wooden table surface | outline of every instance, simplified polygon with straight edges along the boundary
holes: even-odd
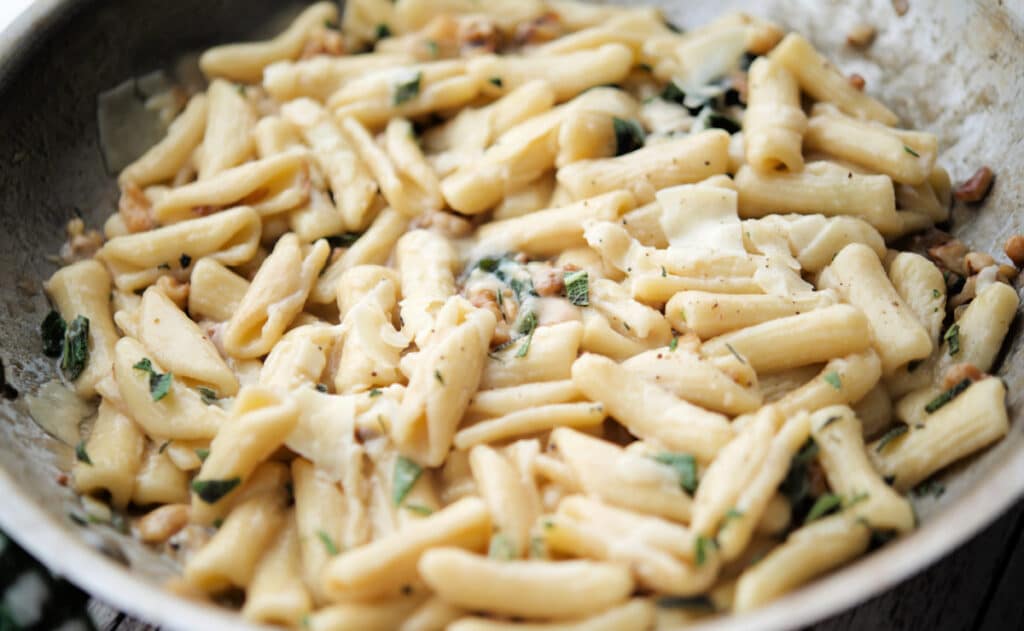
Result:
[[[1024,502],[1020,502],[1000,519],[940,562],[889,591],[851,610],[809,627],[807,631],[1000,631],[1024,629],[1024,552],[1022,541],[1024,534]],[[115,611],[93,601],[89,608],[101,631],[157,631],[153,627],[134,621]]]

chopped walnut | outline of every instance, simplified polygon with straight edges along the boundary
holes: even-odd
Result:
[[[69,264],[92,257],[103,244],[103,235],[95,229],[86,230],[82,218],[74,218],[68,222],[66,227],[67,239],[61,248],[60,259],[65,264]]]
[[[494,53],[502,47],[503,39],[500,30],[494,22],[482,16],[474,16],[473,18],[460,21],[457,38],[460,45],[460,49],[463,54],[482,53]]]
[[[344,55],[347,51],[343,36],[339,31],[325,27],[321,27],[313,31],[306,43],[301,54],[301,59],[307,59],[319,55],[324,55],[337,56]]]
[[[857,73],[853,73],[848,77],[848,81],[854,88],[858,90],[863,91],[866,84],[864,77]]]
[[[965,256],[964,261],[965,267],[968,275],[972,275],[976,274],[985,268],[996,264],[992,256],[982,252],[970,252]]]
[[[1019,274],[1019,273],[1016,267],[1009,265],[1002,264],[998,266],[997,279],[1002,282],[1009,284],[1012,284]]]
[[[941,266],[962,276],[968,276],[965,264],[965,258],[968,253],[968,249],[966,245],[958,239],[953,239],[945,243],[928,248],[928,255],[934,260],[941,264]]]
[[[491,340],[491,346],[498,345],[505,343],[510,339],[510,327],[497,301],[495,293],[491,290],[482,288],[473,291],[469,294],[468,299],[475,307],[489,310],[494,314],[497,320],[497,325]],[[513,301],[509,300],[502,303],[510,303]]]
[[[531,45],[549,42],[562,36],[566,32],[560,17],[556,12],[548,12],[543,15],[519,25],[516,30],[514,40],[517,45]]]
[[[181,282],[170,276],[165,275],[158,278],[155,284],[163,293],[183,311],[186,309],[190,288],[189,282]]]
[[[948,306],[954,308],[965,305],[976,297],[977,287],[977,275],[967,278],[960,292],[951,298],[948,302]]]
[[[155,225],[151,213],[152,204],[141,188],[133,182],[126,182],[121,189],[121,195],[118,205],[118,211],[122,218],[126,227],[130,232],[135,233],[152,229]]]
[[[892,5],[897,15],[901,17],[907,13],[909,9],[909,4],[908,0],[892,0]]]
[[[979,203],[986,197],[990,190],[995,176],[989,167],[983,166],[976,171],[971,177],[957,188],[954,192],[954,196],[959,200],[968,203]]]
[[[871,45],[875,38],[877,31],[871,24],[861,23],[851,29],[847,34],[846,41],[849,46],[857,48],[865,48]]]
[[[963,362],[952,365],[945,373],[942,382],[942,389],[947,390],[966,379],[975,382],[983,379],[985,375],[981,370],[971,363],[967,362]]]
[[[190,507],[185,504],[167,504],[153,510],[138,520],[137,525],[140,539],[147,543],[160,543],[165,542],[187,525],[190,518]]]
[[[1017,268],[1024,267],[1024,235],[1017,234],[1008,238],[1004,245],[1004,252],[1010,259]]]
[[[556,268],[546,268],[533,275],[534,288],[540,296],[553,296],[560,295],[564,288],[564,277],[562,271]]]

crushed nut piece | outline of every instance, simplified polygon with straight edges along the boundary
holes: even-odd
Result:
[[[530,21],[519,25],[516,30],[514,41],[519,45],[529,45],[547,42],[561,37],[565,30],[558,14],[554,12],[549,12]]]
[[[1017,234],[1008,238],[1004,246],[1004,252],[1011,260],[1017,268],[1024,267],[1024,235]]]
[[[984,378],[985,374],[973,364],[968,362],[963,362],[952,365],[945,373],[943,377],[942,386],[943,390],[948,390],[965,379],[975,382]]]
[[[995,176],[989,167],[983,166],[976,171],[971,177],[957,188],[954,192],[956,199],[968,203],[977,203],[982,201],[986,197],[990,190]]]
[[[862,91],[866,85],[866,81],[860,74],[854,73],[849,76],[848,79],[849,83],[856,89]]]
[[[460,43],[460,50],[464,53],[494,53],[502,46],[503,40],[501,32],[493,21],[483,17],[476,17],[459,22],[458,39]]]
[[[81,218],[76,217],[68,222],[66,227],[67,239],[61,248],[60,259],[65,265],[90,258],[103,246],[103,235],[95,229],[86,230],[84,222]]]
[[[966,280],[960,292],[954,296],[948,302],[948,306],[955,309],[958,307],[965,305],[976,297],[977,276],[969,276]]]
[[[941,266],[962,276],[968,276],[965,264],[965,258],[968,253],[968,248],[963,242],[957,239],[953,239],[940,245],[929,247],[927,251],[929,256],[935,261],[941,264]]]
[[[137,522],[138,532],[142,541],[149,543],[160,543],[166,541],[188,524],[190,517],[190,507],[185,504],[167,504],[153,510],[148,513]]]
[[[152,229],[155,224],[150,214],[151,206],[150,201],[141,188],[133,182],[126,182],[121,189],[121,195],[118,205],[118,210],[129,232],[136,233]]]
[[[171,276],[165,275],[158,278],[155,284],[164,294],[182,310],[186,309],[190,288],[189,282],[181,282]]]
[[[997,279],[1008,284],[1012,284],[1019,274],[1018,270],[1014,266],[1002,264],[999,267],[997,274]]]
[[[965,256],[964,263],[968,274],[971,275],[978,273],[983,269],[990,266],[995,265],[995,261],[992,256],[982,252],[970,252]]]
[[[846,41],[848,45],[857,48],[865,48],[871,45],[875,38],[877,31],[871,24],[861,23],[852,28],[847,35]]]
[[[564,290],[564,280],[563,273],[559,270],[555,268],[548,268],[534,275],[533,280],[535,289],[540,296],[553,296],[558,295]]]
[[[908,0],[892,0],[892,5],[897,15],[901,17],[907,13],[909,9],[909,4]]]

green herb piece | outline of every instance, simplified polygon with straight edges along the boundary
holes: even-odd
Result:
[[[439,54],[439,47],[437,42],[433,40],[428,40],[426,43],[428,50],[433,57],[437,57]]]
[[[192,257],[187,254],[183,253],[179,258],[179,263],[181,268],[186,268],[190,266],[192,262]]]
[[[746,361],[730,343],[726,343],[725,345],[732,355],[739,361],[743,364],[747,363]],[[685,322],[685,317],[684,320]]]
[[[907,433],[909,429],[906,424],[899,423],[883,435],[876,447],[876,453],[881,453],[887,445],[888,445],[894,440]]]
[[[623,320],[623,325],[626,330],[627,331],[631,331],[631,328],[628,322],[624,321]]]
[[[913,494],[918,497],[924,497],[930,495],[932,495],[937,498],[942,496],[945,492],[945,488],[943,484],[933,479],[929,479],[921,483],[912,490]]]
[[[809,491],[808,466],[817,456],[819,449],[815,441],[811,438],[807,440],[801,448],[794,456],[786,476],[778,489],[787,497],[791,506],[796,507],[805,499]]]
[[[520,358],[524,357],[528,354],[531,342],[538,323],[536,315],[533,311],[528,311],[523,316],[517,328],[518,332],[525,335],[525,339],[516,352],[515,357]]]
[[[442,375],[439,370],[435,369],[434,374],[435,378],[442,386],[446,384],[445,383]]]
[[[489,257],[484,257],[477,261],[475,267],[489,273],[493,273],[498,270],[501,262],[501,258]]]
[[[713,550],[717,549],[717,544],[714,539],[709,538],[704,535],[699,535],[695,541],[695,560],[698,567],[703,565],[706,562],[708,553]]]
[[[710,114],[707,119],[707,124],[708,128],[716,128],[724,130],[730,134],[738,133],[742,128],[740,124],[729,116],[715,112]]]
[[[529,553],[530,558],[537,558],[542,559],[548,557],[545,539],[536,535],[530,538]]]
[[[915,157],[920,157],[920,154],[913,149],[906,145],[904,145],[903,148],[905,152]]]
[[[641,125],[634,120],[621,119],[617,117],[613,117],[613,128],[616,140],[616,156],[618,156],[630,153],[644,146],[646,135]]]
[[[833,423],[841,419],[842,417],[838,415],[829,417],[819,428],[818,427],[819,431],[824,429]]]
[[[542,519],[542,526],[544,530],[549,530],[555,527],[554,521],[549,518]]]
[[[564,274],[564,282],[567,298],[571,304],[584,307],[589,305],[589,279],[588,272],[584,270],[579,270]]]
[[[972,381],[968,378],[961,381],[939,395],[927,404],[925,407],[926,412],[930,414],[933,413],[947,404],[958,396],[964,391],[969,388]]]
[[[42,339],[44,355],[55,358],[61,356],[64,344],[66,328],[66,322],[57,311],[51,310],[42,322],[40,330]]]
[[[526,357],[529,351],[534,333],[535,329],[531,329],[518,349],[515,355],[516,358],[521,358]]]
[[[805,465],[813,461],[818,456],[819,448],[816,442],[810,437],[801,448],[794,457],[794,459],[798,464]]]
[[[218,396],[216,392],[212,389],[204,386],[199,386],[197,389],[201,397],[202,402],[207,405],[210,405],[214,403],[218,400]]]
[[[152,365],[151,359],[144,358],[132,366],[135,369],[148,373],[149,377],[149,385],[151,396],[153,401],[158,401],[164,398],[168,394],[173,381],[173,373],[169,373],[163,374],[156,372]]]
[[[488,79],[488,82],[495,86],[499,88],[503,88],[503,80],[500,76],[495,76]]]
[[[947,342],[949,346],[949,356],[956,356],[960,351],[960,340],[959,335],[960,329],[959,324],[952,324],[943,336],[943,340]]]
[[[667,271],[665,267],[664,266],[660,266],[661,277],[666,279],[667,275]]]
[[[158,454],[163,454],[168,447],[170,446],[171,442],[172,441],[168,440],[162,443],[158,449]]]
[[[668,346],[669,350],[673,352],[677,350],[678,344],[678,338],[677,336],[673,336]]]
[[[932,292],[932,296],[937,299],[941,297],[941,292],[937,289],[933,289]]]
[[[380,23],[376,25],[375,31],[376,39],[384,39],[390,37],[392,33],[389,26],[385,23]]]
[[[368,395],[370,398],[374,398],[382,395],[382,391],[378,388],[374,388],[369,391]]]
[[[682,105],[685,100],[686,95],[685,94],[674,81],[669,81],[661,93],[660,98],[664,100]]]
[[[300,623],[303,629],[311,629],[311,616],[308,612],[302,616]]]
[[[723,527],[732,520],[741,518],[744,516],[744,512],[739,510],[735,508],[730,508],[726,513],[724,517],[722,525]]]
[[[403,456],[399,456],[395,462],[393,473],[393,482],[392,499],[395,506],[399,506],[411,490],[424,471],[422,467],[415,462]]]
[[[830,371],[824,375],[824,380],[836,390],[842,390],[842,384],[840,376],[837,371]]]
[[[208,457],[209,457],[210,451],[208,448],[196,448],[195,453],[201,462],[205,462]]]
[[[193,480],[191,484],[191,488],[203,502],[210,504],[216,503],[242,483],[240,476],[226,479]]]
[[[417,71],[413,77],[396,85],[393,100],[393,105],[397,106],[413,99],[420,93],[421,85],[423,74],[421,71]]]
[[[804,520],[805,525],[838,509],[842,505],[842,500],[841,496],[830,493],[825,493],[817,498],[811,509]]]
[[[843,509],[849,508],[853,506],[869,499],[869,494],[862,492],[854,494],[849,500],[843,502]]]
[[[499,560],[512,560],[517,556],[515,548],[511,541],[502,533],[495,533],[491,538],[488,549],[488,557]]]
[[[61,360],[61,369],[69,380],[73,381],[79,377],[84,370],[89,357],[88,341],[89,337],[89,318],[79,315],[67,326],[64,339],[63,352]]]
[[[320,383],[316,383],[315,388],[318,392],[323,393],[327,393],[328,391],[328,387],[326,384]]]
[[[403,508],[419,515],[428,516],[432,514],[435,511],[429,507],[419,504],[404,504]]]
[[[656,599],[656,607],[664,609],[692,609],[714,611],[715,607],[712,601],[706,596],[682,597],[684,596],[663,596]]]
[[[679,480],[680,486],[690,494],[694,493],[698,485],[696,461],[693,455],[683,453],[663,452],[653,456],[654,461],[672,468],[676,471]]]
[[[337,235],[330,236],[325,239],[332,248],[347,248],[352,246],[362,235],[362,233],[350,232],[347,232]]]
[[[321,541],[327,552],[331,556],[337,556],[339,553],[339,549],[331,537],[323,530],[318,530],[316,534],[319,540]]]
[[[84,439],[78,443],[75,448],[75,454],[78,461],[86,464],[91,466],[93,463],[89,455],[86,450]]]

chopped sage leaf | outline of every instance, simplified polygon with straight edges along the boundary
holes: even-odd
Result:
[[[84,439],[78,443],[75,448],[75,454],[78,461],[86,464],[91,466],[93,463],[89,455],[86,450]]]
[[[677,336],[673,336],[668,346],[669,350],[672,351],[676,351],[678,346],[678,338]]]
[[[57,311],[51,310],[41,324],[41,334],[43,346],[43,353],[49,357],[60,357],[63,349],[66,329],[66,322]]]
[[[202,402],[207,405],[210,405],[214,403],[218,400],[218,396],[216,392],[212,389],[204,386],[199,386],[197,389],[201,397]]]
[[[945,488],[943,484],[933,479],[929,479],[921,483],[912,490],[913,494],[918,497],[933,496],[937,498],[942,496],[945,492]]]
[[[695,596],[691,597],[677,596],[663,596],[656,599],[656,607],[666,609],[693,609],[713,611],[716,609],[712,601],[706,596]]]
[[[673,468],[676,472],[681,487],[690,494],[694,493],[698,485],[696,461],[693,455],[683,453],[663,452],[653,456],[654,460],[659,463]]]
[[[536,314],[532,311],[527,311],[521,318],[516,330],[525,336],[523,343],[519,347],[514,357],[520,358],[524,357],[528,354],[531,342],[538,323]]]
[[[168,447],[170,446],[171,442],[172,441],[168,440],[162,443],[158,449],[158,454],[163,454]]]
[[[824,380],[836,390],[842,390],[842,384],[840,376],[837,371],[830,371],[824,375]]]
[[[489,83],[499,88],[503,88],[503,82],[502,78],[498,76],[495,76],[488,79]]]
[[[316,534],[318,538],[322,543],[327,552],[331,556],[336,556],[340,553],[339,549],[331,537],[324,530],[318,530]]]
[[[695,541],[695,560],[698,567],[703,566],[710,551],[717,549],[717,544],[714,539],[709,538],[704,535],[699,535]]]
[[[960,351],[960,340],[959,335],[960,329],[959,324],[954,323],[946,332],[943,337],[943,340],[947,342],[949,346],[949,356],[956,356]]]
[[[660,95],[661,99],[681,105],[684,103],[686,95],[685,94],[674,81],[670,81],[663,90]]]
[[[804,525],[839,509],[842,503],[842,498],[838,494],[826,493],[817,498],[811,509],[804,520]]]
[[[616,156],[618,156],[630,153],[644,146],[646,135],[641,125],[634,120],[621,119],[617,117],[613,117],[613,128],[616,140]]]
[[[61,363],[61,369],[69,380],[73,381],[79,377],[84,370],[89,357],[89,318],[79,315],[67,326],[64,341]]]
[[[910,147],[906,145],[904,145],[904,151],[909,154],[915,157],[920,157],[920,154]]]
[[[720,113],[714,112],[709,115],[707,121],[708,128],[716,128],[721,129],[730,134],[736,133],[742,130],[741,125],[736,121],[730,117]]]
[[[132,366],[135,369],[148,373],[149,377],[149,387],[151,395],[153,401],[158,401],[164,398],[168,394],[173,381],[173,373],[162,374],[155,371],[149,358],[143,358]]]
[[[534,536],[530,538],[529,553],[530,558],[544,559],[548,557],[545,539],[539,536]]]
[[[376,39],[384,39],[390,37],[392,33],[389,26],[385,23],[378,23],[375,29]]]
[[[723,525],[734,519],[738,519],[744,517],[744,512],[739,510],[735,508],[730,508],[726,513],[723,521]]]
[[[933,298],[940,298],[942,294],[941,294],[940,290],[936,289],[932,289],[932,294]]]
[[[392,500],[395,506],[399,506],[411,490],[423,472],[422,466],[404,456],[400,456],[396,459],[393,471],[393,481]]]
[[[181,268],[186,268],[190,266],[192,261],[192,257],[187,254],[182,253],[179,259],[179,263]]]
[[[517,556],[515,548],[511,541],[503,533],[495,533],[491,538],[488,549],[488,556],[493,559],[500,560],[512,560]]]
[[[374,398],[382,395],[382,390],[378,388],[374,388],[369,391],[368,395],[370,398]]]
[[[517,350],[515,357],[518,358],[526,357],[529,351],[534,333],[535,329],[531,329],[527,335],[526,335],[524,340]]]
[[[211,451],[207,448],[195,448],[195,452],[197,456],[201,462],[205,462],[209,455]]]
[[[315,387],[316,390],[321,393],[327,393],[328,391],[328,386],[325,384],[321,383],[317,383]]]
[[[412,512],[420,515],[427,516],[431,515],[435,511],[431,508],[420,504],[404,504],[403,508]]]
[[[361,233],[351,232],[347,232],[336,235],[330,236],[326,238],[329,245],[333,248],[347,248],[352,246],[362,235]]]
[[[889,445],[894,440],[907,433],[910,430],[906,424],[898,423],[883,435],[876,446],[876,453],[881,453],[887,445]]]
[[[434,374],[435,378],[441,385],[445,385],[445,383],[442,375],[439,370],[435,369]]]
[[[393,98],[393,105],[397,106],[405,103],[415,98],[420,92],[423,73],[418,70],[413,77],[396,85]]]
[[[584,270],[577,271],[569,272],[564,275],[564,283],[566,292],[566,296],[569,302],[577,306],[589,306],[589,279],[588,272]]]
[[[731,344],[727,343],[725,345],[732,355],[734,355],[738,361],[739,361],[743,364],[747,363],[745,359],[740,354]],[[685,322],[685,317],[684,320]]]
[[[947,404],[962,393],[964,391],[969,388],[972,382],[968,378],[961,381],[947,390],[943,392],[927,404],[925,407],[926,412],[930,414],[933,413]]]
[[[210,504],[216,503],[241,484],[241,477],[235,477],[226,479],[193,480],[191,484],[191,488],[203,502]]]

